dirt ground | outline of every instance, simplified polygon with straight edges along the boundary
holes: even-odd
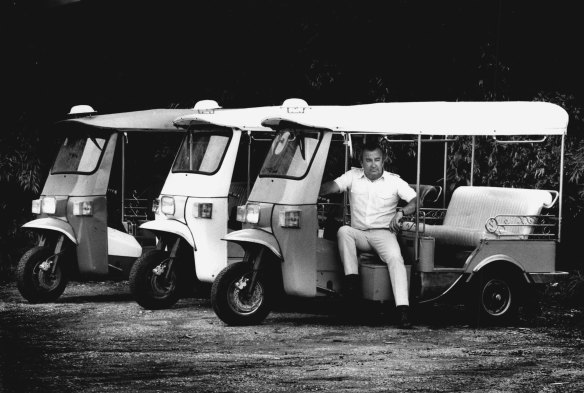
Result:
[[[584,320],[582,311],[545,300],[540,316],[522,317],[515,326],[480,328],[468,323],[461,306],[435,305],[417,310],[414,330],[400,330],[395,327],[392,313],[376,309],[354,320],[330,311],[339,308],[338,301],[290,301],[270,314],[263,324],[250,327],[227,327],[216,317],[207,298],[184,298],[170,310],[146,311],[131,299],[126,282],[70,283],[64,294],[55,304],[28,305],[20,296],[14,283],[0,285],[0,392],[291,392],[303,391],[372,392],[584,392]]]

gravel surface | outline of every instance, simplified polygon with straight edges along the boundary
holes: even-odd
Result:
[[[0,392],[286,392],[309,391],[354,392],[584,392],[584,319],[582,309],[562,306],[551,301],[544,302],[541,315],[523,318],[514,326],[498,327],[478,327],[468,323],[463,308],[449,305],[434,305],[416,310],[414,330],[396,329],[391,310],[376,308],[364,310],[363,315],[351,318],[338,311],[343,305],[333,300],[304,301],[290,300],[271,313],[262,325],[247,327],[227,327],[216,317],[207,298],[183,298],[170,310],[146,311],[131,299],[126,282],[70,283],[62,297],[55,303],[31,305],[21,298],[14,283],[0,285]]]

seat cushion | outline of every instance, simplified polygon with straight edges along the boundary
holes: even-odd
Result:
[[[453,194],[444,219],[443,226],[468,229],[473,231],[477,230],[484,231],[487,220],[498,215],[540,215],[543,205],[551,203],[552,199],[550,192],[543,190],[488,187],[472,187],[464,186],[456,189]],[[534,227],[527,226],[505,227],[508,232],[520,234],[530,234]]]
[[[505,239],[523,239],[533,231],[533,226],[526,225],[499,227],[496,234],[487,231],[485,225],[489,219],[501,215],[526,216],[539,215],[543,207],[552,203],[552,196],[549,191],[541,190],[486,187],[470,187],[464,186],[456,189],[453,194],[442,225],[421,224],[419,229],[426,236],[434,237],[437,244],[442,244],[462,246],[477,246],[482,239],[496,239],[503,235]],[[404,223],[403,230],[410,231],[415,231],[415,223]]]

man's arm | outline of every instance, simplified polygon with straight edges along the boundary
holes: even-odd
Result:
[[[396,213],[392,219],[390,223],[390,231],[394,233],[398,232],[400,228],[400,221],[404,216],[414,214],[416,210],[417,201],[417,197],[414,197],[404,208],[398,209]]]
[[[323,183],[320,188],[319,193],[319,195],[326,195],[335,193],[339,193],[341,192],[340,188],[336,182],[334,181],[328,181],[330,182]]]
[[[416,209],[417,201],[417,197],[414,197],[407,205],[402,208],[402,210],[401,210],[404,216],[410,215],[415,213]]]

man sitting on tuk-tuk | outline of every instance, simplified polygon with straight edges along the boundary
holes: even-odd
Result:
[[[386,154],[378,143],[367,143],[363,148],[360,161],[362,168],[353,168],[334,180],[323,184],[320,189],[320,195],[350,191],[351,226],[344,225],[339,229],[337,236],[340,255],[344,267],[345,279],[343,287],[348,298],[360,298],[361,291],[357,251],[375,251],[381,260],[387,264],[398,315],[399,327],[410,328],[408,285],[407,275],[396,234],[399,229],[399,223],[403,216],[413,214],[416,209],[416,191],[397,175],[384,170]],[[404,208],[397,208],[400,198],[408,203]]]

